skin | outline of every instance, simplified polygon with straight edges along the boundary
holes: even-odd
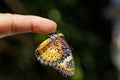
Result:
[[[56,23],[48,19],[36,16],[28,15],[24,15],[12,14],[6,13],[8,14],[0,14],[0,38],[2,38],[6,36],[15,35],[21,33],[26,33],[30,32],[37,33],[48,34],[56,31],[56,27],[57,27]]]

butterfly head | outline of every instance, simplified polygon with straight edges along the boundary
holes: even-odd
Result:
[[[61,33],[58,33],[56,34],[49,35],[51,36],[49,37],[53,39],[59,37],[63,37],[65,36]]]
[[[61,37],[65,36],[61,33],[56,34]]]

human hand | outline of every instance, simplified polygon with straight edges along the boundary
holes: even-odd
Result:
[[[25,15],[9,14],[0,14],[0,38],[7,36],[13,35],[21,33],[25,33],[29,32],[40,33],[46,34],[50,33],[55,32],[57,26],[56,23],[48,19],[36,16],[29,15]]]

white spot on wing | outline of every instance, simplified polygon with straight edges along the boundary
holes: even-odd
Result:
[[[60,64],[66,67],[66,63],[69,62],[71,62],[69,61],[73,59],[72,55],[69,56],[62,61],[64,62]]]

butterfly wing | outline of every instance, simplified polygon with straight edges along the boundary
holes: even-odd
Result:
[[[59,61],[60,63],[60,60],[62,56],[62,54],[60,52],[61,47],[55,45],[54,40],[53,40],[50,38],[48,38],[48,39],[44,41],[44,42],[40,44],[36,50],[35,54],[38,60],[43,64],[53,66],[57,64]]]
[[[62,50],[62,57],[60,62],[56,64],[58,65],[55,66],[56,71],[57,70],[65,76],[70,76],[74,74],[75,68],[74,60],[72,55],[71,50],[65,41],[66,40],[63,40],[60,36],[59,38]]]
[[[74,61],[71,50],[63,38],[57,34],[54,34],[49,37],[51,38],[49,38],[39,45],[37,49],[36,50],[35,54],[37,58],[42,64],[47,65],[53,66],[53,67],[65,76],[70,76],[74,74],[75,68]]]

